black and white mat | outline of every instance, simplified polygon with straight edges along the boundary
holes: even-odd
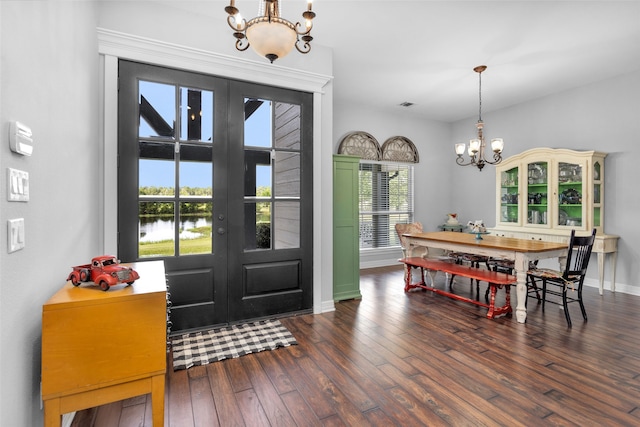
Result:
[[[298,344],[288,329],[277,320],[267,320],[239,325],[235,325],[207,331],[185,334],[174,338],[172,342],[173,354],[173,370],[187,369],[193,366],[203,365],[229,358],[236,358],[247,354],[259,352]]]

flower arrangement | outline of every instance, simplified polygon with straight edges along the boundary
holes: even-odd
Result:
[[[479,233],[486,232],[486,228],[483,222],[483,220],[478,220],[474,221],[469,221],[467,225],[471,231],[475,233]]]

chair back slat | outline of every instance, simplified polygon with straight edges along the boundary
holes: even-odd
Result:
[[[567,256],[567,263],[563,277],[567,279],[572,276],[584,276],[586,273],[595,239],[596,230],[594,228],[590,236],[575,236],[575,230],[571,231]]]

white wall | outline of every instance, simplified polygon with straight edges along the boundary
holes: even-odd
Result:
[[[556,94],[491,113],[483,113],[486,139],[501,137],[505,140],[505,153],[507,157],[535,147],[568,148],[578,150],[596,150],[609,153],[605,161],[605,214],[604,229],[606,233],[619,235],[616,283],[617,290],[640,294],[640,251],[637,244],[640,239],[640,228],[633,226],[640,208],[640,193],[637,188],[640,172],[637,163],[640,156],[640,145],[638,141],[640,130],[640,71],[572,90]],[[488,166],[481,172],[472,167],[456,167],[455,173],[450,174],[451,183],[454,188],[454,206],[463,218],[484,219],[487,226],[495,226],[495,173],[492,166]],[[474,125],[477,117],[457,122],[453,125],[453,143],[466,141],[474,135]],[[593,258],[588,273],[588,278],[596,278],[598,269]],[[607,262],[606,268],[605,289],[609,287],[609,266]]]
[[[30,182],[30,201],[26,203],[7,202],[5,178],[0,186],[0,302],[2,360],[0,364],[1,404],[0,423],[4,426],[42,426],[39,391],[40,371],[41,306],[63,284],[72,265],[85,262],[88,255],[95,254],[100,246],[101,202],[101,148],[98,144],[98,57],[96,53],[95,16],[94,4],[89,2],[15,1],[1,1],[0,6],[1,63],[0,68],[0,173],[5,177],[7,166],[29,172]],[[34,149],[32,157],[24,157],[10,152],[7,140],[9,125],[11,120],[18,120],[33,128]],[[25,218],[26,249],[10,254],[5,250],[7,240],[6,219]]]

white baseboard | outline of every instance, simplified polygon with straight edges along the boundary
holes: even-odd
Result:
[[[360,262],[360,269],[383,267],[395,265],[401,265],[398,261],[399,257],[396,258],[390,261],[389,259],[377,260]]]
[[[330,301],[323,301],[321,304],[321,312],[323,313],[335,311],[335,305],[333,300],[328,300]]]

